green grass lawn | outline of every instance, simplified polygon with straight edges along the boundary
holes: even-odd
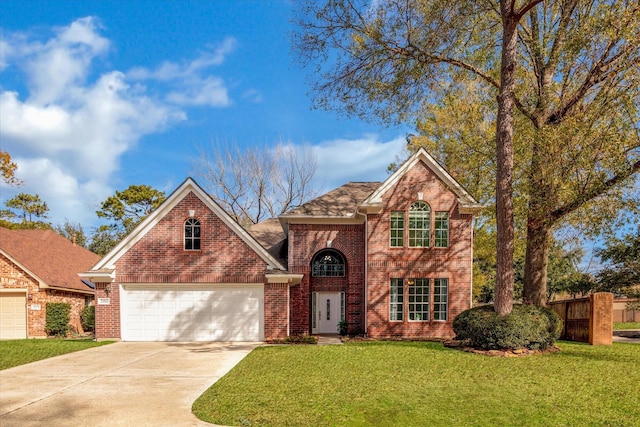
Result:
[[[16,366],[68,353],[82,350],[111,343],[107,341],[97,342],[90,339],[80,340],[50,339],[26,339],[22,340],[4,340],[0,341],[0,370],[7,369]]]
[[[274,346],[257,348],[230,372],[211,387],[193,405],[193,412],[202,420],[222,425],[273,426],[525,426],[640,426],[640,345],[616,343],[612,346],[592,346],[578,343],[560,342],[562,352],[514,358],[489,357],[446,348],[440,343],[414,342],[361,342],[335,346]]]
[[[614,330],[639,329],[640,329],[640,322],[615,322],[614,325]]]

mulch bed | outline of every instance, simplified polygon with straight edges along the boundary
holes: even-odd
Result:
[[[445,347],[482,355],[494,357],[520,357],[534,355],[561,352],[560,348],[555,345],[543,350],[521,349],[486,350],[479,349],[466,346],[464,341],[440,339],[431,339],[427,340],[423,339],[392,338],[378,339],[368,337],[356,336],[350,337],[345,335],[342,339],[343,342],[380,341],[419,341],[442,342]]]
[[[466,346],[463,341],[450,340],[444,342],[444,346],[450,348],[457,349],[462,351],[494,357],[520,357],[534,355],[561,352],[560,348],[556,346],[551,346],[546,349],[542,350],[526,349],[528,348],[516,349],[488,350],[479,349]]]

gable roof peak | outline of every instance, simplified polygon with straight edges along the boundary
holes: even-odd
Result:
[[[271,269],[280,270],[285,270],[284,266],[277,260],[252,236],[225,211],[215,201],[192,177],[187,177],[165,200],[162,204],[133,229],[134,230],[120,242],[96,264],[92,267],[91,272],[114,270],[116,261],[124,255],[131,247],[145,236],[156,224],[185,198],[188,194],[192,193],[197,197],[219,218],[261,257]],[[82,273],[82,277],[93,277],[88,273]]]
[[[370,195],[359,207],[364,211],[373,213],[382,209],[382,196],[392,187],[412,168],[420,162],[423,162],[458,198],[460,212],[464,214],[474,214],[485,207],[475,200],[446,170],[435,158],[430,155],[424,147],[421,147],[413,154]]]

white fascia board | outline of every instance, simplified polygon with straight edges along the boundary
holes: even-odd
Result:
[[[365,208],[369,206],[377,206],[382,204],[382,196],[392,187],[396,184],[403,175],[420,161],[424,162],[440,179],[447,187],[457,195],[461,206],[481,206],[438,162],[437,162],[422,146],[416,153],[415,153],[390,176],[383,182],[381,186],[368,197],[360,206]]]
[[[291,286],[300,284],[304,275],[302,274],[280,273],[276,273],[272,274],[268,272],[265,276],[268,284],[277,283],[285,283]]]
[[[283,221],[290,224],[340,224],[344,225],[361,224],[365,221],[362,218],[354,215],[352,216],[325,216],[303,215],[283,215],[278,218],[282,223]]]
[[[132,247],[140,240],[170,211],[191,192],[192,192],[206,205],[271,267],[275,269],[284,270],[286,269],[274,258],[252,237],[219,206],[193,179],[189,177],[154,211],[144,220],[127,236],[92,268],[92,270],[111,269],[115,269],[115,263]]]
[[[104,269],[100,270],[93,270],[86,272],[78,273],[78,276],[83,279],[86,279],[94,283],[112,283],[115,279],[115,271],[112,269]]]

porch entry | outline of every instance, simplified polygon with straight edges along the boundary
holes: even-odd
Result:
[[[312,292],[312,333],[317,334],[327,333],[338,334],[338,325],[340,321],[345,319],[345,292]]]

